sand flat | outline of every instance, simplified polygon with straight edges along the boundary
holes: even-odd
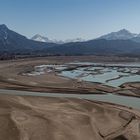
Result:
[[[129,140],[134,140],[132,139],[139,140],[140,138],[140,133],[138,133],[140,130],[139,126],[140,122],[140,112],[134,110],[105,103],[99,102],[95,102],[86,100],[63,98],[40,97],[22,96],[15,96],[1,95],[0,98],[0,140],[94,140],[117,140],[117,137],[122,137]],[[122,138],[118,140],[123,140]]]

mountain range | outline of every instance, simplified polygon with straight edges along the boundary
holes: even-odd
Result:
[[[62,41],[63,40],[59,40],[53,39],[55,40],[50,39],[47,37],[43,36],[39,34],[34,35],[31,39],[32,40],[42,42],[52,43],[61,44],[73,42],[81,42],[85,41],[81,38],[69,39]]]
[[[92,40],[86,41],[79,39],[80,38],[73,40],[61,41],[51,40],[46,37],[36,34],[33,38],[29,39],[28,38],[13,31],[9,29],[6,25],[2,24],[1,26],[0,24],[0,55],[7,54],[21,55],[25,54],[32,55],[32,54],[37,55],[84,55],[122,55],[129,56],[127,55],[134,56],[140,56],[140,34],[138,34],[132,33],[125,29],[123,29],[117,32],[113,32]]]
[[[95,39],[99,39],[114,40],[132,40],[136,42],[140,42],[140,34],[132,33],[129,31],[125,29],[121,29],[123,30],[120,30],[116,32],[112,32],[108,34],[106,34],[98,38]],[[37,34],[35,35],[30,39],[32,40],[42,42],[52,43],[61,44],[73,42],[83,42],[85,41],[81,38],[72,39],[68,39],[64,41],[60,40],[52,40],[47,37],[42,36],[42,35]]]
[[[2,24],[1,26],[0,24],[0,54],[6,53],[11,54],[18,54],[16,53],[22,54],[26,54],[30,53],[29,54],[34,52],[43,50],[44,48],[49,47],[56,45],[57,44],[52,43],[40,42],[34,41],[29,39],[24,36],[17,33],[9,29],[8,28],[6,25]]]
[[[102,36],[97,39],[99,39],[114,40],[131,40],[136,42],[140,42],[140,34],[132,33],[129,31],[125,29],[123,29],[117,32],[113,32]]]

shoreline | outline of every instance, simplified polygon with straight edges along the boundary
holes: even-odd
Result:
[[[85,94],[69,93],[57,93],[45,92],[29,91],[13,89],[0,89],[0,95],[15,96],[20,96],[27,97],[25,96],[34,97],[43,97],[50,98],[48,97],[55,98],[62,98],[75,99],[88,100],[92,102],[92,101],[95,102],[101,102],[114,105],[118,106],[122,106],[128,108],[140,109],[137,105],[137,107],[133,107],[133,104],[132,106],[130,102],[130,106],[127,105],[122,103],[116,102],[112,102],[114,101],[110,99],[109,98],[107,102],[107,100],[102,98],[103,96],[107,98],[112,97],[112,96],[121,98],[121,99],[126,97],[126,101],[127,99],[132,100],[133,98],[133,100],[137,99],[137,102],[139,97],[131,97],[126,95],[110,94],[112,93],[104,94]],[[97,98],[98,96],[98,100]]]
[[[64,93],[83,94],[104,94],[109,93],[134,97],[140,97],[140,93],[139,95],[134,93],[132,94],[127,93],[128,89],[130,91],[136,90],[139,91],[140,86],[140,82],[132,82],[123,84],[119,87],[117,88],[105,85],[98,83],[86,82],[84,81],[80,82],[76,80],[61,76],[54,72],[50,73],[45,72],[45,75],[35,76],[24,76],[20,74],[32,70],[34,66],[45,64],[55,64],[62,65],[65,63],[72,62],[77,60],[79,61],[83,61],[83,59],[90,59],[92,58],[97,60],[101,62],[101,58],[91,56],[87,58],[85,57],[58,57],[58,59],[55,58],[57,57],[43,58],[37,59],[37,58],[17,60],[13,61],[0,61],[0,88],[11,89],[15,89],[29,91],[50,92]],[[120,62],[122,59],[121,57]]]
[[[114,88],[97,83],[85,82],[78,82],[75,80],[70,79],[59,76],[54,72],[43,75],[35,76],[30,76],[20,75],[25,71],[32,70],[33,66],[44,64],[63,64],[69,60],[56,60],[56,58],[52,60],[40,59],[42,60],[22,60],[14,61],[0,62],[0,125],[5,127],[1,127],[1,138],[5,140],[8,139],[34,139],[34,137],[38,139],[44,140],[49,139],[54,139],[54,137],[61,139],[77,140],[94,139],[100,140],[103,139],[113,140],[118,139],[132,139],[135,137],[136,140],[140,139],[139,126],[140,122],[140,118],[139,97],[132,97],[136,94],[131,93],[131,89],[135,90],[139,87],[139,83],[125,83],[122,88]],[[120,91],[126,93],[130,92],[131,97],[121,96],[117,95]],[[16,89],[14,90],[4,90],[6,89]],[[53,92],[51,93],[43,93],[45,92]],[[124,102],[125,100],[130,102]],[[1,88],[4,87],[3,91]],[[54,94],[54,92],[58,92]],[[62,93],[61,95],[58,93]]]

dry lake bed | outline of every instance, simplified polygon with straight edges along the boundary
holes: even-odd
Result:
[[[88,56],[90,57],[54,57],[25,59],[2,61],[0,63],[0,127],[0,139],[13,140],[20,139],[29,140],[106,140],[139,140],[140,138],[140,82],[140,61],[136,59],[128,58],[127,59],[115,57],[111,58]]]

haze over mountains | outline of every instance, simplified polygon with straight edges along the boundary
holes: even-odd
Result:
[[[123,29],[117,32],[113,32],[102,36],[97,39],[99,39],[114,40],[130,40],[128,39],[138,42],[140,42],[140,34],[132,33],[129,31],[125,29]],[[136,40],[137,37],[138,40]]]
[[[54,39],[56,40],[52,40],[47,37],[45,37],[39,34],[34,35],[31,39],[32,40],[42,42],[52,43],[61,44],[72,42],[80,42],[85,41],[81,38],[69,39],[62,41],[63,40],[58,40]]]
[[[52,46],[55,44],[51,43],[46,43],[34,41],[29,39],[24,36],[17,33],[9,29],[8,28],[6,25],[2,24],[1,26],[0,24],[0,54],[6,53],[15,54],[19,53],[22,54],[30,53],[35,52],[35,51],[44,49],[46,47]]]
[[[132,33],[125,29],[123,29],[117,32],[114,32],[107,34],[95,39],[87,41],[83,41],[82,39],[68,40],[64,41],[50,40],[49,38],[38,35],[36,35],[31,39],[26,38],[26,37],[15,32],[9,29],[8,28],[7,26],[3,24],[4,25],[0,25],[0,53],[1,55],[5,53],[8,54],[16,54],[20,55],[27,54],[31,54],[38,55],[36,54],[45,55],[95,55],[125,55],[140,56],[140,34],[138,34]]]
[[[95,39],[99,39],[114,40],[133,40],[137,42],[135,39],[138,38],[139,38],[139,41],[138,42],[140,42],[140,34],[132,33],[129,31],[125,29],[123,29],[116,32],[112,32],[108,34],[106,34],[98,38]],[[51,43],[49,42],[54,43],[61,44],[73,42],[82,42],[85,41],[81,38],[72,39],[68,39],[64,41],[60,40],[52,40],[47,37],[42,36],[42,35],[37,34],[31,38],[32,40],[42,42],[44,42]]]

